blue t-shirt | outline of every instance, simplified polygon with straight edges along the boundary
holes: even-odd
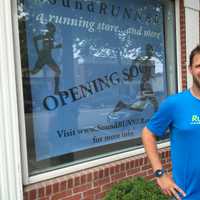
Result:
[[[148,122],[147,127],[151,132],[157,136],[163,136],[169,127],[170,133],[171,148],[172,170],[172,175],[174,180],[177,185],[185,191],[186,197],[181,199],[188,200],[200,200],[200,99],[193,96],[189,90],[172,96],[170,96],[161,103],[159,110],[153,115],[152,119]]]

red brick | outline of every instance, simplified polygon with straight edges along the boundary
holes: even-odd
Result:
[[[179,3],[180,9],[180,32],[181,48],[181,67],[182,71],[181,75],[182,81],[182,89],[186,89],[187,87],[187,82],[182,80],[186,79],[186,50],[186,35],[185,22],[185,18],[184,1],[182,0],[180,0],[180,5]]]
[[[109,168],[105,168],[104,171],[104,175],[105,177],[109,176]]]
[[[144,171],[137,173],[136,172],[135,176],[140,176],[144,177],[147,176],[147,172],[146,171],[142,172]]]
[[[100,170],[99,173],[99,178],[103,178],[104,175],[103,170]]]
[[[33,200],[36,199],[36,190],[34,189],[35,190],[31,190],[29,193],[29,200]]]
[[[110,167],[110,173],[111,175],[114,174],[115,169],[112,165],[112,167]]]
[[[115,173],[119,173],[120,169],[120,165],[116,165],[115,168]]]
[[[114,175],[110,178],[113,180],[117,180],[122,178],[126,176],[126,173],[125,172],[121,172],[121,173]]]
[[[105,177],[104,179],[96,180],[94,183],[94,187],[98,186],[103,185],[110,182],[110,177]]]
[[[131,169],[127,171],[127,175],[130,176],[135,174],[139,172],[141,170],[138,168],[134,168],[136,169]]]
[[[69,179],[68,182],[68,188],[72,188],[73,186],[73,179]]]
[[[140,158],[139,160],[139,164],[140,166],[144,164],[143,163],[144,158]]]
[[[181,47],[184,48],[186,48],[186,39],[185,35],[182,35],[181,39],[182,41]],[[182,63],[186,66],[186,59],[184,59],[185,55],[186,57],[186,51],[185,53],[182,49],[182,54],[183,58]],[[185,29],[182,30],[185,31]]]
[[[164,169],[171,168],[171,163],[167,163],[163,165]]]
[[[86,191],[86,192],[83,193],[84,197],[86,197],[93,196],[101,191],[100,187],[92,189]]]
[[[72,196],[68,198],[64,198],[63,200],[81,200],[81,194],[77,194],[77,195]]]
[[[53,186],[50,185],[46,186],[46,194],[47,196],[51,194],[52,192],[52,187]]]
[[[92,180],[92,173],[88,173],[90,174],[87,174],[87,182],[91,182]]]
[[[99,177],[99,171],[95,171],[94,174],[94,180],[98,179]]]
[[[65,197],[67,197],[71,195],[72,195],[72,191],[70,189],[69,191],[65,191],[54,195],[52,196],[51,200],[59,200]]]
[[[170,157],[170,151],[167,151],[167,157]]]
[[[151,169],[151,165],[149,164],[147,165],[145,165],[140,168],[143,170]]]
[[[185,28],[184,24],[185,26],[185,17],[184,10],[181,10],[182,14],[180,16],[180,24],[181,22],[180,27],[184,27]]]
[[[45,195],[45,189],[43,188],[39,188],[38,193],[39,198],[40,197],[44,197]]]
[[[139,160],[137,158],[135,161],[135,167],[138,167],[139,165]]]
[[[74,188],[73,187],[73,192],[76,193],[82,192],[91,188],[92,186],[92,184],[91,183],[87,183],[89,184],[79,186]]]
[[[130,163],[130,168],[134,168],[135,166],[135,160],[132,160]]]
[[[67,182],[66,181],[62,181],[60,184],[60,191],[66,190],[67,184]]]
[[[125,169],[125,164],[123,162],[120,166],[120,171],[124,171]]]
[[[153,174],[153,169],[149,169],[148,171],[147,169],[147,174],[149,175]]]
[[[127,162],[126,165],[126,169],[127,171],[130,167],[130,162]]]
[[[81,178],[81,184],[85,184],[86,182],[86,175],[82,175]]]
[[[75,186],[76,186],[80,185],[80,177],[75,177]]]
[[[53,186],[53,193],[57,193],[59,190],[59,183],[54,183]]]

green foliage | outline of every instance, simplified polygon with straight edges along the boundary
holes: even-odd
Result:
[[[107,194],[104,200],[169,200],[170,198],[165,196],[158,187],[153,181],[148,181],[141,177],[137,177],[137,178],[126,180],[119,183],[114,186],[113,187],[111,191]]]

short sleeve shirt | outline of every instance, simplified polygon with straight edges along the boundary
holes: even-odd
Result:
[[[182,188],[187,194],[183,199],[192,200],[200,200],[200,99],[193,96],[189,90],[183,92],[169,97],[162,102],[158,110],[147,124],[147,128],[155,135],[160,137],[165,134],[167,129],[171,130],[170,131],[171,151],[172,167],[172,172],[173,178],[178,186]]]

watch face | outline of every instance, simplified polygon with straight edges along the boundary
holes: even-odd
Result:
[[[160,175],[162,175],[162,171],[160,169],[157,174]]]
[[[156,170],[154,174],[156,178],[157,177],[161,177],[164,173],[164,169],[160,169]]]

